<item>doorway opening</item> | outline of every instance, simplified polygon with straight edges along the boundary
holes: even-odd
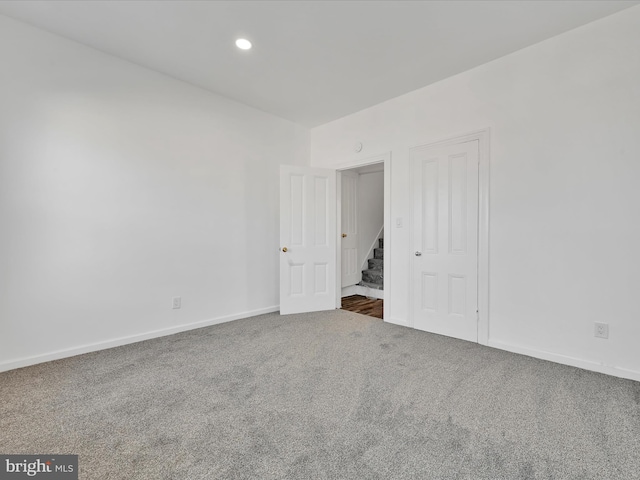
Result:
[[[378,161],[365,165],[339,170],[337,190],[338,200],[338,255],[339,259],[338,298],[342,309],[383,319],[385,278],[384,271],[385,197],[385,161]]]

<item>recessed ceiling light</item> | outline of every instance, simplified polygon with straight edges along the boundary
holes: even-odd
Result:
[[[240,38],[235,41],[237,47],[243,50],[249,50],[252,46],[251,42],[249,40],[242,38]]]

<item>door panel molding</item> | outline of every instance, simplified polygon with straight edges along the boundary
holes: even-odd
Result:
[[[489,233],[490,229],[489,206],[490,176],[490,148],[491,128],[487,128],[457,135],[443,139],[423,142],[410,147],[409,151],[415,148],[422,148],[443,147],[478,140],[478,231],[477,254],[478,260],[477,277],[478,292],[477,301],[478,305],[477,324],[477,342],[488,346],[490,339],[489,296]],[[411,219],[411,239],[415,227],[412,214]],[[414,305],[413,290],[411,288],[410,299],[410,304]],[[412,280],[414,273],[412,261],[409,275]],[[413,326],[414,320],[412,315],[409,320],[409,326]],[[414,165],[409,165],[412,172]]]

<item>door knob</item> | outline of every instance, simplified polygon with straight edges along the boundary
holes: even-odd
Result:
[[[420,251],[416,251],[415,254],[415,256],[421,256],[422,254]]]
[[[282,252],[286,252],[285,253],[288,251],[287,247],[283,247],[282,250]]]
[[[346,238],[347,236],[347,234],[346,233],[342,233],[342,238]]]

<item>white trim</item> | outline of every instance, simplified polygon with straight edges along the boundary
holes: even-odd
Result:
[[[338,171],[354,169],[360,167],[384,162],[391,158],[391,152],[387,152],[385,153],[376,155],[362,159],[357,159],[339,164],[333,167]]]
[[[482,137],[487,137],[491,130],[489,126],[483,129],[480,129],[443,138],[425,141],[409,146],[409,150],[421,147],[435,147],[453,145],[480,139]]]
[[[477,140],[479,147],[478,206],[478,301],[477,338],[477,343],[487,345],[489,341],[489,220],[490,142],[491,130],[488,128],[436,141],[416,145],[409,148],[409,150],[420,147],[435,147],[459,144]],[[413,326],[413,308],[412,289],[409,291],[409,311],[410,325]],[[410,218],[410,234],[413,239],[413,213]],[[410,284],[413,277],[413,262],[410,262]],[[413,169],[413,165],[409,165],[410,169]]]
[[[490,267],[489,258],[490,251],[489,247],[490,231],[489,214],[490,194],[490,148],[491,130],[488,128],[475,134],[479,142],[479,191],[478,236],[478,343],[485,345],[488,343],[490,326],[489,317],[489,293],[490,283],[489,271]]]
[[[384,155],[384,215],[383,226],[385,234],[384,245],[383,268],[383,283],[384,287],[383,294],[383,320],[391,319],[391,296],[390,292],[392,287],[391,276],[392,267],[391,258],[392,233],[391,228],[392,219],[391,215],[392,207],[391,187],[392,173],[392,159],[391,152]]]
[[[356,289],[357,295],[361,295],[370,298],[380,299],[384,300],[384,290],[380,290],[361,285],[355,285]]]
[[[279,311],[279,306],[272,306],[264,308],[216,318],[191,323],[152,331],[95,343],[87,344],[82,346],[59,350],[45,354],[21,358],[0,363],[0,372],[11,370],[37,364],[97,351],[112,348],[155,338],[167,336],[178,333],[255,316]]]
[[[610,365],[606,365],[582,359],[528,347],[503,342],[489,339],[487,343],[487,346],[506,351],[527,356],[549,361],[556,363],[575,367],[587,370],[614,376],[616,377],[640,381],[640,372]]]
[[[390,318],[389,320],[385,320],[385,322],[409,328],[413,328],[409,326],[407,321],[397,318]]]
[[[341,296],[342,298],[350,296],[357,295],[365,296],[370,298],[383,299],[383,290],[379,290],[364,286],[360,285],[351,285],[342,289]]]
[[[389,294],[391,286],[390,282],[391,254],[391,162],[391,152],[385,153],[361,159],[355,159],[335,166],[339,179],[342,170],[346,170],[382,162],[384,166],[384,229],[386,237],[384,241],[385,247],[385,252],[383,262],[384,275],[383,280],[384,285],[383,298],[384,302],[383,309],[383,320],[387,321],[390,317],[391,306],[390,301],[391,295]],[[336,275],[338,288],[336,294],[336,308],[341,308],[341,253],[339,247],[337,255]],[[337,205],[337,210],[338,231],[341,227],[341,183],[337,189],[337,194],[338,198]]]
[[[357,291],[356,286],[358,285],[349,285],[351,286],[343,287],[341,290],[341,295],[340,293],[341,299],[345,297],[359,294]]]
[[[342,289],[341,296],[342,298],[350,296],[357,295],[364,296],[370,298],[380,299],[384,300],[384,290],[379,290],[361,285],[351,285]]]
[[[336,309],[341,309],[342,306],[341,301],[342,297],[341,293],[342,289],[342,249],[341,245],[342,221],[342,171],[336,170],[336,237],[336,289]]]

